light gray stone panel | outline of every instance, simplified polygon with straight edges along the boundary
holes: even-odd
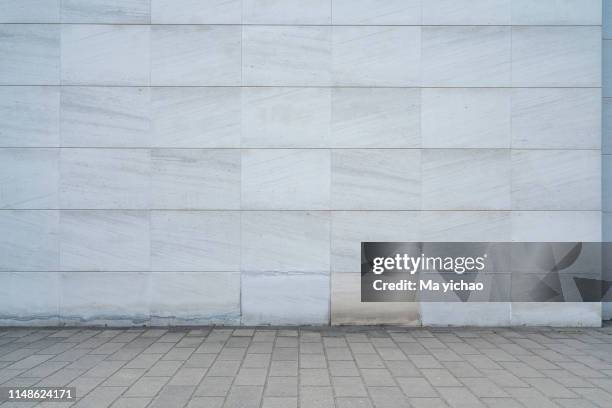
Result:
[[[603,39],[612,39],[612,3],[608,0],[603,0],[603,13],[602,17],[603,21],[602,20]]]
[[[133,25],[62,25],[62,54],[61,74],[62,84],[69,85],[103,85],[140,86],[149,84],[150,72],[150,27]]]
[[[420,231],[421,235],[420,240],[427,242],[505,242],[511,240],[511,229],[512,223],[510,211],[422,211],[420,214]]]
[[[328,26],[243,26],[242,70],[243,76],[243,85],[250,86],[327,86],[332,84],[331,61],[331,36],[332,28]]]
[[[420,240],[420,232],[419,211],[334,211],[332,215],[332,227],[331,244],[332,272],[352,272],[359,271],[361,267],[361,259],[360,254],[361,242],[407,242]]]
[[[325,210],[330,208],[331,159],[329,150],[285,149],[263,150],[250,149],[242,151],[242,190],[241,209]]]
[[[602,229],[601,212],[597,211],[512,211],[512,240],[519,242],[600,242],[602,235]]]
[[[597,89],[513,89],[512,94],[512,147],[524,149],[599,149],[601,145],[601,91]]]
[[[60,262],[62,271],[145,271],[150,269],[150,220],[149,213],[145,211],[64,210],[63,210],[60,223],[61,228],[60,241]]]
[[[331,112],[331,90],[327,88],[257,88],[243,88],[242,93],[242,147],[258,148],[267,147],[273,148],[284,147],[296,148],[321,147],[329,147]]]
[[[146,149],[74,149],[61,149],[60,168],[60,202],[61,208],[68,209],[147,209],[150,205],[150,152]]]
[[[602,237],[602,241],[605,242],[612,242],[612,213],[608,212],[605,212],[601,214],[602,221],[601,223],[601,227],[603,231],[601,235]]]
[[[58,208],[59,166],[59,151],[55,149],[0,149],[0,204],[0,208],[25,209],[51,209]]]
[[[305,25],[323,25],[331,23],[331,0],[243,0],[243,9],[242,22],[245,24],[268,24]]]
[[[59,212],[43,210],[30,211],[26,210],[1,210],[0,215],[0,231],[4,231],[0,236],[0,271],[57,271],[59,267]]]
[[[612,99],[604,98],[603,101],[602,116],[603,114],[602,147],[602,154],[612,154]]]
[[[477,326],[484,327],[509,326],[511,319],[511,304],[507,302],[488,303],[478,302],[471,303],[449,302],[420,302],[422,321],[424,326]]]
[[[462,86],[471,87],[509,86],[511,78],[511,33],[509,27],[469,27],[422,27],[422,86],[442,87],[449,86],[458,87]]]
[[[420,83],[421,45],[421,27],[383,27],[337,26],[332,28],[332,61],[333,81],[336,86],[416,86]]]
[[[612,40],[604,40],[602,43],[602,63],[603,67],[602,78],[602,91],[604,98],[608,98],[612,97]]]
[[[369,303],[361,302],[361,273],[333,273],[331,287],[331,325],[376,325],[387,324],[407,326],[420,326],[419,302],[401,302],[397,303],[373,302]]]
[[[151,22],[154,24],[241,24],[242,14],[241,0],[151,0]]]
[[[70,23],[137,24],[148,24],[150,21],[150,0],[61,0],[61,19],[62,23]]]
[[[197,86],[201,85],[228,86],[241,85],[241,26],[153,26],[151,36],[151,85],[179,86]]]
[[[512,154],[512,208],[516,210],[601,210],[601,156],[599,150],[539,150],[535,151],[523,150],[515,150]]]
[[[602,194],[603,198],[602,203],[602,210],[608,212],[612,212],[612,155],[602,155]]]
[[[601,327],[602,319],[602,314],[601,303],[576,303],[572,302],[562,303],[549,303],[537,302],[524,303],[514,302],[512,305],[512,316],[511,325],[516,326],[543,326],[566,327]]]
[[[242,325],[298,325],[303,324],[322,325],[329,324],[329,300],[330,294],[329,275],[317,274],[276,274],[242,273]]]
[[[153,209],[240,209],[240,164],[241,158],[240,151],[236,149],[227,150],[219,149],[202,150],[198,149],[153,149],[151,153],[152,166],[151,203]]]
[[[85,325],[100,325],[123,326],[141,325],[148,322],[149,314],[149,274],[145,272],[63,272],[60,279],[61,290],[60,313],[62,323],[74,326]]]
[[[246,272],[304,272],[329,273],[330,267],[330,235],[331,227],[330,214],[325,212],[263,211],[249,211],[242,214],[241,224],[242,228],[241,245],[241,271]]]
[[[388,0],[384,1],[374,0],[332,0],[332,22],[336,25],[417,25],[421,24],[421,4],[423,0]]]
[[[556,86],[567,87],[571,86],[580,87],[598,87],[601,83],[601,54],[602,44],[600,27],[512,27],[512,85],[518,87],[552,87]]]
[[[0,17],[0,23],[58,23],[60,12],[60,0],[0,0],[0,10],[2,10]]]
[[[422,205],[424,210],[505,210],[510,209],[510,187],[511,165],[510,154],[509,150],[493,149],[436,149],[423,151],[422,160]]]
[[[421,109],[422,137],[423,148],[510,148],[511,120],[511,91],[507,89],[464,89],[436,88],[422,90],[422,105]]]
[[[335,210],[418,210],[421,206],[421,152],[417,150],[391,149],[343,149],[332,151],[332,161],[331,208]]]
[[[151,263],[153,271],[238,271],[240,267],[240,213],[229,211],[220,212],[210,211],[152,211],[151,216]]]
[[[421,143],[420,130],[420,117],[421,95],[419,89],[397,88],[332,88],[331,138],[332,147],[343,148],[411,148],[420,147]]]
[[[511,14],[511,0],[423,0],[422,6],[423,20],[423,25],[509,25]]]
[[[61,93],[61,141],[62,147],[147,147],[151,145],[150,96],[149,88],[119,87],[63,87]]]
[[[59,147],[59,117],[60,91],[58,87],[49,86],[39,87],[11,87],[0,87],[0,146],[5,147]]]
[[[50,326],[59,324],[59,311],[60,291],[58,274],[54,272],[0,272],[0,321],[2,325],[11,326]]]
[[[152,272],[150,276],[150,308],[152,325],[206,325],[217,324],[232,325],[240,323],[240,272]]]
[[[602,0],[512,0],[512,25],[601,25],[602,21]]]
[[[239,147],[241,130],[241,90],[237,88],[192,88],[188,87],[168,88],[151,88],[152,104],[152,145],[158,147],[206,148]]]
[[[57,85],[60,81],[60,29],[58,25],[16,24],[2,24],[0,28],[0,85]]]

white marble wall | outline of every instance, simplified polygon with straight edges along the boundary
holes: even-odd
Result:
[[[603,5],[603,25],[602,29],[603,39],[603,103],[602,107],[603,117],[602,148],[602,219],[603,241],[608,242],[612,242],[612,0],[604,0]],[[603,304],[603,318],[607,320],[612,320],[612,295],[609,295]]]
[[[412,325],[494,325],[527,324],[596,325],[601,321],[601,308],[587,305],[455,304],[363,304],[359,302],[359,242],[364,241],[600,241],[602,232],[601,155],[601,0],[0,0],[0,324],[313,324],[396,323]]]

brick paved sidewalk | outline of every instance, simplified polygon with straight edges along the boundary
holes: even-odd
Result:
[[[596,329],[419,329],[354,327],[350,328],[254,328],[144,329],[107,330],[93,329],[0,329],[0,385],[5,386],[75,386],[79,400],[75,403],[4,403],[1,407],[99,407],[214,408],[218,407],[321,408],[484,407],[572,407],[612,407],[612,327]]]

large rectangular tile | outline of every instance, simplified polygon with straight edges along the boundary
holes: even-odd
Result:
[[[145,209],[150,207],[150,152],[146,149],[62,149],[60,163],[60,202],[61,208],[68,209]]]
[[[258,24],[313,25],[320,24],[322,25],[331,23],[331,13],[330,0],[242,0],[243,9],[242,22],[245,24]]]
[[[241,270],[248,272],[306,272],[329,273],[330,267],[330,233],[331,229],[329,212],[262,211],[264,212],[250,211],[242,213],[241,220]]]
[[[612,154],[612,99],[605,98],[603,99],[602,114],[603,118],[602,133],[602,154]]]
[[[422,89],[421,123],[422,129],[422,143],[424,148],[510,148],[511,121],[511,91],[507,89],[459,89],[441,88],[429,89]]]
[[[1,24],[0,29],[0,85],[58,85],[60,81],[60,29],[58,25],[19,24]]]
[[[58,23],[60,20],[60,0],[0,0],[0,8],[2,11],[0,18],[0,23]]]
[[[231,85],[241,85],[241,26],[178,26],[158,25],[151,28],[151,84],[168,86],[177,85],[185,86],[212,85],[216,86]]]
[[[63,272],[60,278],[61,291],[60,310],[61,322],[68,325],[95,325],[126,326],[141,325],[148,322],[149,312],[148,294],[149,290],[149,274],[141,272]]]
[[[13,326],[53,326],[59,324],[59,308],[60,294],[58,273],[54,272],[0,272],[0,311],[1,309],[0,325]]]
[[[332,84],[331,59],[331,42],[332,28],[328,26],[243,26],[243,50],[242,63],[243,85],[252,86],[327,86]]]
[[[601,156],[599,150],[541,150],[537,151],[521,150],[515,150],[512,154],[512,208],[516,210],[601,210]]]
[[[507,211],[422,211],[420,214],[420,240],[427,242],[505,242],[511,240],[511,212]]]
[[[239,147],[241,131],[241,90],[237,88],[225,88],[157,87],[151,88],[152,108],[152,145],[158,147],[205,148]]]
[[[512,240],[520,242],[599,242],[602,238],[602,217],[601,212],[597,211],[514,211],[511,213],[512,221]]]
[[[512,25],[601,25],[602,21],[602,0],[512,0]]]
[[[263,150],[251,149],[242,151],[242,187],[241,205],[242,209],[274,209],[297,210],[322,210],[329,209],[330,197],[330,179],[331,159],[329,150],[291,150],[285,149]]]
[[[601,129],[602,125],[601,102],[601,91],[597,89],[513,89],[512,94],[512,148],[585,149],[599,149],[601,145]]]
[[[59,147],[59,117],[60,91],[58,87],[47,87],[12,86],[8,87],[0,87],[0,146],[5,147]]]
[[[351,272],[360,271],[361,265],[361,242],[401,242],[418,241],[420,237],[419,212],[415,211],[346,211],[334,211],[332,215],[331,252],[333,272]]]
[[[287,147],[291,148],[328,147],[330,142],[331,90],[326,88],[242,88],[242,133],[241,146],[252,148],[269,148]]]
[[[292,325],[305,324],[322,325],[329,324],[329,275],[317,274],[274,274],[242,273],[242,324],[247,325]]]
[[[152,176],[151,185],[151,207],[157,209],[240,209],[240,151],[233,149],[229,150],[219,149],[202,150],[198,149],[153,149],[151,153]]]
[[[0,149],[0,196],[0,208],[27,209],[53,209],[58,208],[59,167],[59,149]]]
[[[552,87],[556,86],[565,87],[598,87],[601,83],[601,54],[602,44],[600,27],[512,27],[512,85],[518,87]]]
[[[334,84],[340,86],[417,86],[420,82],[421,54],[421,27],[381,27],[337,26],[332,28],[332,72]]]
[[[373,302],[369,303],[361,302],[361,273],[333,273],[331,287],[331,325],[374,325],[389,324],[407,326],[416,326],[420,324],[419,302]]]
[[[240,267],[240,213],[231,211],[222,212],[210,211],[152,211],[151,216],[151,265],[153,271],[238,271]]]
[[[61,72],[62,85],[103,85],[140,86],[149,84],[150,74],[150,27],[133,25],[63,25],[61,53],[62,57]]]
[[[612,212],[612,155],[602,155],[602,210],[606,212]]]
[[[150,305],[151,321],[153,325],[183,325],[240,324],[240,272],[152,272],[150,276]]]
[[[343,149],[332,151],[331,190],[331,208],[335,210],[418,210],[421,206],[421,152],[417,150],[391,149]]]
[[[151,145],[150,96],[150,88],[116,87],[63,87],[61,94],[61,147],[146,147]]]
[[[560,302],[546,303],[541,302],[533,303],[514,302],[512,305],[512,317],[511,324],[515,326],[544,326],[567,327],[601,327],[602,317],[601,303],[580,303],[568,302],[564,303]]]
[[[510,154],[509,150],[493,149],[440,149],[430,150],[423,150],[422,161],[422,209],[427,210],[499,210],[510,209],[510,189],[511,165]]]
[[[421,94],[419,89],[397,88],[332,88],[331,125],[331,146],[339,148],[369,148],[373,147],[384,148],[412,148],[421,146],[420,125]]]
[[[511,78],[511,33],[509,27],[422,27],[422,85],[436,87],[455,86],[484,87],[495,86],[509,86]]]
[[[604,98],[608,98],[612,97],[612,40],[604,40],[602,43],[602,66],[603,70],[602,75],[602,91]]]
[[[423,0],[422,6],[423,20],[423,25],[509,25],[511,14],[511,0]]]
[[[242,12],[242,0],[151,0],[151,24],[241,24]]]
[[[150,220],[149,213],[145,211],[119,211],[63,210],[61,214],[60,255],[60,262],[62,270],[69,271],[145,271],[150,269]]]
[[[59,211],[38,210],[34,211],[22,210],[2,210],[0,214],[0,262],[0,271],[57,271],[59,267]]]
[[[61,19],[62,23],[86,23],[109,24],[148,24],[150,21],[150,0],[61,0]]]
[[[332,12],[332,22],[336,25],[417,25],[421,24],[421,4],[423,0],[388,0],[384,1],[374,0],[331,0]]]
[[[510,325],[511,317],[511,304],[507,302],[488,303],[482,302],[467,303],[455,302],[420,302],[422,322],[426,326],[474,326],[485,327],[506,326]]]

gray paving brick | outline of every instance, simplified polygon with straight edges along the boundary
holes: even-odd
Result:
[[[297,397],[298,393],[298,377],[270,377],[267,381],[264,395],[271,397]]]
[[[224,408],[258,408],[262,397],[263,387],[259,386],[232,386],[224,404]]]
[[[299,403],[300,408],[334,408],[335,406],[333,392],[331,387],[301,387],[299,391]]]
[[[334,391],[336,397],[363,397],[367,396],[367,392],[364,385],[362,380],[358,377],[332,377],[332,384]]]
[[[187,408],[222,408],[225,398],[223,397],[193,397],[187,406]]]
[[[331,384],[329,374],[331,373],[326,369],[299,369],[300,384],[306,386],[330,386]]]
[[[111,408],[144,408],[151,402],[151,398],[145,398],[135,397],[131,398],[127,397],[121,397],[114,402]]]
[[[206,376],[202,381],[196,390],[194,394],[198,396],[215,397],[225,397],[227,394],[233,382],[234,377],[212,377]]]

